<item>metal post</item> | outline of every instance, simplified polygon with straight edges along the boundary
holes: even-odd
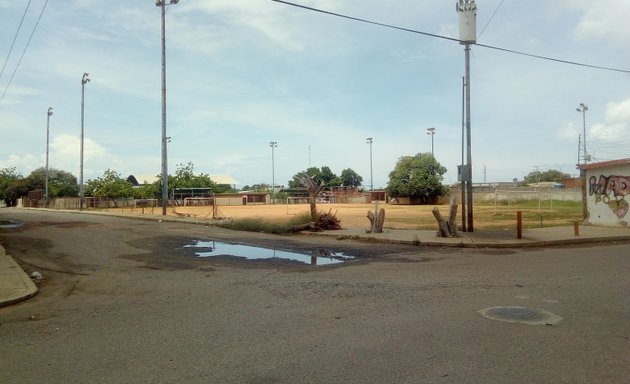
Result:
[[[45,207],[48,207],[49,203],[49,191],[48,187],[49,179],[49,128],[50,118],[53,114],[52,107],[49,107],[47,113],[47,117],[46,140],[46,164],[45,187]]]
[[[427,135],[430,135],[431,137],[431,153],[433,157],[434,155],[434,142],[435,128],[433,127],[431,128],[427,128]]]
[[[462,76],[462,118],[461,159],[461,170],[462,174],[460,175],[461,179],[461,194],[462,214],[461,212],[462,220],[462,231],[465,232],[467,227],[466,204],[466,178],[464,165],[465,165],[464,159],[465,127],[465,91],[466,85],[464,76]]]
[[[473,232],[474,228],[473,221],[473,198],[472,175],[472,166],[471,143],[471,125],[470,102],[470,90],[471,86],[470,77],[470,44],[465,44],[465,55],[466,97],[466,125],[467,147],[467,200],[468,210],[467,214],[468,224],[467,232]]]
[[[168,178],[167,155],[166,121],[166,48],[165,25],[165,1],[164,0],[156,2],[155,4],[161,8],[161,103],[162,101],[161,110],[161,158],[162,200],[162,215],[166,215],[168,203]]]
[[[370,150],[370,180],[371,182],[370,187],[370,191],[373,191],[373,176],[372,157],[372,147],[373,139],[374,138],[370,137],[366,139],[368,144],[369,144]]]
[[[277,142],[271,140],[270,144],[272,155],[272,204],[275,204],[275,165],[274,152],[274,148],[277,147]]]
[[[575,109],[583,114],[583,138],[582,142],[583,146],[583,153],[584,163],[586,163],[589,159],[587,152],[586,141],[586,125],[585,121],[586,111],[588,111],[588,107],[584,103],[580,103],[579,107]]]
[[[165,24],[166,20],[165,16],[166,12],[166,5],[165,0],[156,0],[156,6],[161,7],[161,83],[162,109],[161,113],[162,125],[161,154],[161,168],[162,190],[162,215],[166,215],[169,197],[168,194],[168,177],[167,148],[168,138],[166,135],[166,47]],[[177,4],[180,0],[170,0],[169,4]]]
[[[84,166],[84,96],[85,84],[90,81],[88,73],[84,73],[81,82],[82,86],[81,105],[81,122],[80,145],[80,179],[79,183],[80,189],[79,193],[80,201],[80,210],[83,210],[84,200],[84,172],[83,174]]]

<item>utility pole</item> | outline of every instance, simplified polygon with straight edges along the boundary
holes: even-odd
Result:
[[[166,32],[165,28],[166,20],[165,13],[166,15],[166,0],[156,0],[155,2],[156,6],[161,8],[161,85],[162,107],[161,115],[162,123],[161,154],[162,203],[162,215],[166,215],[168,204],[168,176],[167,153],[167,143],[168,139],[166,135]],[[170,0],[169,4],[177,4],[180,0]]]
[[[459,168],[459,176],[461,184],[460,186],[461,190],[461,199],[462,211],[461,215],[462,219],[462,232],[466,232],[467,228],[466,200],[466,182],[467,178],[465,170],[466,170],[464,157],[465,152],[464,148],[465,144],[465,93],[466,85],[464,76],[462,76],[462,120],[461,124],[462,126],[461,149],[461,164]]]
[[[45,187],[45,207],[48,207],[49,203],[49,191],[48,187],[49,179],[49,128],[50,118],[53,114],[52,107],[49,107],[47,113],[47,117],[46,140],[46,164]]]
[[[81,83],[82,87],[81,104],[81,122],[80,145],[80,194],[80,210],[83,210],[84,202],[84,172],[83,174],[84,166],[84,104],[85,84],[90,81],[88,73],[84,73],[82,77]]]
[[[465,100],[466,122],[467,162],[465,169],[468,212],[467,213],[467,231],[472,233],[474,229],[473,222],[473,198],[472,175],[471,135],[470,91],[471,86],[470,77],[470,45],[476,43],[476,15],[477,7],[474,0],[459,0],[457,7],[457,11],[459,14],[459,42],[465,46]]]
[[[370,187],[370,191],[373,191],[373,176],[372,157],[372,147],[373,139],[374,138],[370,137],[365,140],[367,140],[367,144],[369,144],[370,152],[370,180],[371,182]]]

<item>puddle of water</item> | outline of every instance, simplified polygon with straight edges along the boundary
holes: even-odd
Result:
[[[21,222],[10,220],[0,220],[0,228],[16,228],[23,225],[23,223]]]
[[[311,254],[292,252],[260,247],[214,241],[204,241],[196,240],[191,244],[183,246],[186,248],[195,248],[200,249],[194,253],[199,257],[210,257],[224,255],[239,257],[249,260],[279,259],[297,261],[304,264],[317,265],[329,265],[342,263],[354,259],[354,257],[322,249],[315,251]]]

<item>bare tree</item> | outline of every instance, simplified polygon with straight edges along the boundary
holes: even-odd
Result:
[[[317,221],[318,214],[317,213],[316,201],[317,197],[323,188],[324,186],[324,182],[317,183],[312,177],[305,172],[302,172],[295,176],[305,188],[307,188],[309,196],[310,212],[312,220]]]

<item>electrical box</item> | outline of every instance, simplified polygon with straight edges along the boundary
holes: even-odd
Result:
[[[470,167],[466,165],[458,165],[458,176],[457,180],[461,182],[462,181],[469,181],[471,176]]]

